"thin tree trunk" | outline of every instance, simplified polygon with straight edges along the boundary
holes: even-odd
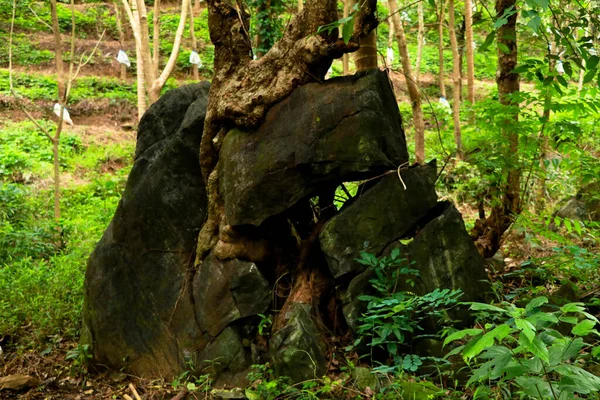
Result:
[[[440,0],[440,3],[438,15],[438,33],[439,37],[438,42],[438,53],[439,75],[439,83],[440,93],[441,97],[447,98],[445,86],[444,75],[444,31],[443,26],[444,20],[444,16],[445,0]]]
[[[149,29],[147,17],[146,7],[143,0],[131,0],[137,3],[136,4],[138,13],[138,24],[140,32],[141,45],[140,46],[144,69],[144,75],[148,94],[151,98],[150,90],[156,78],[157,72],[153,63],[150,47],[149,34]],[[152,98],[150,103],[153,103]]]
[[[456,35],[455,26],[455,15],[454,0],[449,0],[448,2],[449,32],[453,57],[453,110],[454,132],[454,137],[457,150],[457,159],[463,159],[463,153],[461,133],[460,120],[461,89],[460,64],[460,60]]]
[[[152,63],[154,67],[155,74],[158,75],[159,67],[160,36],[160,8],[161,0],[154,0],[153,25],[153,42]]]
[[[343,75],[349,75],[349,56],[346,52],[346,54],[344,54],[342,58],[343,70]],[[353,6],[353,0],[344,0],[344,7],[343,16],[344,18],[348,17],[349,13],[350,7]]]
[[[538,191],[535,203],[537,210],[542,210],[545,204],[546,192],[546,175],[547,171],[545,162],[547,157],[549,145],[548,137],[547,133],[542,131],[540,134],[540,155],[539,160],[540,172],[540,176],[538,184]],[[549,87],[545,88],[546,92],[544,105],[543,120],[545,121],[542,126],[545,126],[550,120],[551,111],[549,107],[552,100],[552,91]],[[556,41],[552,40],[550,44],[550,48],[548,52],[551,56],[558,54]],[[556,64],[556,60],[549,56],[549,70],[554,71]]]
[[[378,68],[378,63],[377,42],[376,31],[372,29],[364,38],[360,39],[360,46],[354,55],[355,66],[357,71],[364,71],[376,69]],[[361,25],[361,20],[365,14],[368,7],[367,2],[361,2],[361,8],[355,18],[355,24]]]
[[[408,49],[402,22],[398,12],[392,15],[392,21],[394,25],[395,32],[404,75],[406,79],[408,90],[412,105],[413,115],[413,122],[415,129],[415,150],[416,162],[421,163],[425,162],[425,152],[424,123],[421,105],[421,97],[417,86],[413,78]],[[388,0],[390,12],[394,13],[398,8],[396,0]]]
[[[120,51],[125,48],[125,35],[122,22],[121,13],[119,10],[119,0],[114,1],[115,10],[115,14],[116,24],[119,36]],[[120,80],[125,81],[126,79],[126,68],[127,68],[125,64],[119,63],[120,67]]]
[[[298,13],[302,12],[304,7],[303,0],[298,0]]]
[[[165,67],[159,77],[155,79],[149,91],[148,91],[151,104],[158,100],[161,91],[168,78],[171,74],[176,63],[179,53],[182,39],[185,28],[187,17],[188,5],[190,0],[182,0],[180,19],[178,27],[176,32],[172,51]]]
[[[467,65],[467,100],[472,106],[475,102],[474,91],[474,61],[473,38],[473,31],[472,24],[473,20],[472,11],[472,0],[465,0],[465,35],[466,37],[465,42]]]
[[[136,45],[136,63],[137,85],[137,98],[138,120],[140,120],[147,109],[145,69],[144,64],[144,60],[142,56],[141,41],[141,35],[142,35],[139,24],[139,13],[138,13],[136,1],[132,0],[131,9],[125,7],[126,10],[132,14],[129,17],[131,26],[134,34]],[[127,0],[122,0],[125,4]]]
[[[65,77],[63,58],[62,43],[60,29],[58,24],[57,7],[56,0],[51,0],[50,2],[52,25],[52,29],[54,38],[55,56],[55,64],[57,72],[58,84],[58,95],[59,103],[64,104],[66,94]]]
[[[394,25],[392,21],[390,21],[389,24],[389,28],[388,43],[387,45],[388,49],[393,48],[393,46],[395,35]],[[386,52],[386,64],[387,62],[389,68],[392,68],[393,64],[393,57],[387,57],[387,49]]]
[[[517,14],[516,11],[497,32],[498,48],[498,71],[496,79],[498,88],[499,102],[506,107],[507,118],[502,124],[502,132],[507,142],[503,151],[503,158],[506,162],[505,171],[507,178],[501,189],[501,196],[500,203],[492,208],[490,216],[486,220],[480,219],[476,221],[472,234],[478,249],[485,258],[492,257],[500,247],[502,236],[511,225],[521,210],[520,197],[520,190],[521,170],[518,149],[519,138],[516,123],[518,119],[518,105],[515,101],[514,94],[519,92],[520,81],[519,74],[513,72],[517,64],[517,34],[516,30]],[[502,17],[507,9],[516,8],[516,0],[497,0],[496,5],[497,18]]]
[[[191,2],[189,3],[190,21],[190,34],[192,45],[192,50],[198,52],[196,36],[195,37],[194,24],[194,11]],[[198,65],[192,64],[191,63],[192,73],[192,77],[195,81],[199,81],[199,76]]]
[[[52,142],[53,146],[53,166],[54,196],[54,217],[57,222],[59,220],[61,215],[60,204],[61,193],[60,192],[61,188],[60,177],[60,162],[59,143],[59,139],[62,128],[62,118],[61,116],[58,126],[57,124],[56,136]]]
[[[415,70],[415,77],[417,84],[420,84],[421,67],[423,50],[424,44],[424,9],[423,1],[420,1],[417,6],[418,16],[418,30],[417,39],[418,43],[416,61]]]

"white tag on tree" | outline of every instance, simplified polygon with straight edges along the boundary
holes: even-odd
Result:
[[[192,50],[190,54],[189,61],[190,64],[193,64],[200,68],[202,67],[202,63],[200,58],[197,52],[193,50]]]
[[[129,59],[127,55],[123,50],[119,50],[117,57],[117,61],[122,64],[126,65],[128,67],[132,66],[131,65]]]
[[[386,57],[388,61],[388,62],[392,63],[394,60],[394,53],[393,48],[389,47],[387,48]]]

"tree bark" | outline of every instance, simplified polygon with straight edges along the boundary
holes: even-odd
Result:
[[[474,91],[474,61],[473,38],[473,30],[472,25],[473,21],[472,10],[472,0],[465,0],[465,36],[466,34],[465,44],[467,64],[467,100],[472,106],[475,102]]]
[[[409,54],[402,22],[399,14],[393,12],[398,9],[397,0],[388,0],[390,12],[394,13],[392,17],[392,21],[394,25],[403,72],[404,73],[412,106],[413,114],[413,122],[415,129],[415,155],[417,164],[425,162],[425,149],[424,126],[423,112],[421,106],[421,97],[417,86],[413,78]]]
[[[343,71],[343,75],[349,75],[349,56],[348,54],[344,54],[342,58]],[[353,0],[343,0],[344,4],[343,15],[344,18],[348,17],[349,13],[350,7],[352,7],[354,3]]]
[[[365,37],[360,40],[360,47],[354,55],[354,59],[356,71],[364,71],[373,70],[378,68],[378,63],[377,40],[376,32],[372,29]],[[366,3],[361,3],[361,8],[355,17],[357,25],[361,23],[361,18],[368,13],[368,9],[369,5]]]
[[[195,34],[194,21],[194,12],[191,1],[189,4],[190,22],[190,35],[192,46],[193,51],[198,52],[197,41]],[[194,64],[191,64],[192,72],[192,77],[195,81],[199,81],[199,75],[198,66]]]
[[[159,68],[160,34],[160,8],[161,0],[154,0],[153,23],[153,44],[152,61],[154,68],[155,74],[158,75]]]
[[[480,219],[476,221],[472,234],[478,249],[485,258],[492,257],[500,247],[502,236],[514,221],[517,215],[521,212],[520,193],[521,170],[518,149],[519,138],[516,123],[518,119],[518,104],[513,95],[520,91],[520,81],[519,74],[512,72],[517,64],[517,37],[516,32],[517,12],[509,16],[506,24],[499,28],[497,32],[498,48],[498,71],[496,80],[498,88],[499,102],[503,105],[508,116],[502,124],[502,131],[507,143],[503,151],[503,157],[506,162],[505,172],[506,176],[506,181],[501,188],[501,195],[500,204],[492,208],[490,215],[487,219]],[[496,0],[496,11],[498,19],[504,15],[505,11],[517,6],[516,0]]]
[[[51,0],[50,2],[52,25],[52,29],[54,38],[55,58],[55,64],[57,72],[58,84],[58,102],[62,104],[66,99],[66,84],[64,67],[62,43],[60,29],[58,24],[57,9],[57,5],[56,0]]]
[[[438,55],[439,73],[438,77],[440,93],[441,97],[447,98],[445,86],[444,75],[444,38],[443,31],[444,16],[445,0],[440,0],[440,3],[438,11],[438,37],[439,35],[438,44]]]
[[[114,0],[115,12],[115,16],[116,22],[119,38],[120,50],[123,50],[125,47],[125,35],[123,26],[122,21],[122,14],[119,10],[119,4],[118,0]],[[120,80],[125,81],[126,79],[126,65],[119,62],[120,68]]]
[[[455,13],[454,0],[449,0],[448,3],[449,30],[453,60],[453,111],[454,133],[455,144],[457,149],[457,158],[463,160],[463,155],[462,140],[461,136],[460,117],[461,91],[460,60],[455,27]]]
[[[418,44],[415,68],[415,79],[418,86],[420,83],[421,67],[424,42],[424,9],[423,1],[420,1],[417,6],[418,16],[418,29],[417,40]]]
[[[149,97],[150,97],[150,103],[154,102],[151,96],[150,89],[156,77],[156,72],[157,72],[153,63],[152,56],[150,48],[149,31],[146,8],[144,0],[131,0],[136,2],[138,14],[138,24],[140,32],[139,37],[141,41],[140,44],[141,54],[143,61],[145,82]]]
[[[173,49],[165,67],[159,76],[158,69],[158,60],[155,64],[150,50],[149,39],[149,30],[147,20],[146,9],[143,0],[131,0],[131,6],[127,0],[121,0],[126,11],[133,30],[136,43],[136,57],[138,65],[138,114],[147,107],[140,107],[146,102],[145,97],[148,96],[150,105],[159,99],[160,93],[172,71],[174,67],[179,54],[182,37],[184,32],[187,19],[188,6],[190,0],[182,0],[180,19],[173,45]],[[141,77],[144,81],[145,85],[139,85]],[[158,50],[156,50],[154,55],[158,55]],[[141,95],[142,87],[144,92],[143,96]],[[159,43],[156,39],[154,43]],[[141,114],[137,117],[141,118]]]

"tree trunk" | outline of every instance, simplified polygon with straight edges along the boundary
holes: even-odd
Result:
[[[150,52],[149,37],[146,9],[143,0],[131,0],[131,6],[127,0],[121,0],[126,11],[133,30],[136,43],[136,51],[138,67],[138,113],[146,107],[140,107],[141,104],[146,102],[145,96],[139,97],[142,90],[139,83],[141,77],[146,85],[142,85],[148,97],[150,105],[159,99],[160,93],[172,71],[175,65],[180,49],[181,41],[186,25],[189,0],[182,0],[180,19],[173,45],[173,49],[165,67],[160,75],[158,75],[158,61],[155,63]],[[158,51],[155,51],[155,55],[158,55]],[[140,67],[143,72],[140,74]]]
[[[440,3],[438,11],[438,53],[439,75],[439,83],[440,93],[441,97],[447,98],[445,86],[444,75],[444,37],[443,32],[444,16],[445,0],[440,0]]]
[[[161,91],[174,68],[178,57],[181,45],[181,42],[185,28],[190,0],[182,0],[181,7],[180,19],[173,44],[173,48],[169,58],[162,72],[153,82],[152,86],[148,92],[151,104],[158,100]]]
[[[349,56],[348,54],[344,54],[342,58],[343,71],[343,75],[349,75]],[[348,17],[349,13],[350,7],[352,7],[354,3],[353,0],[343,0],[344,4],[343,15],[344,18]]]
[[[505,108],[505,112],[509,114],[502,124],[502,132],[506,139],[507,144],[503,150],[506,163],[505,171],[507,178],[501,189],[501,203],[493,208],[489,216],[486,220],[480,219],[476,221],[472,234],[479,251],[485,258],[492,257],[500,247],[502,236],[511,225],[521,210],[520,197],[520,188],[521,170],[518,152],[519,137],[516,125],[518,118],[518,104],[514,98],[514,94],[519,92],[520,81],[518,73],[512,72],[517,64],[517,38],[516,31],[517,13],[515,12],[508,19],[507,23],[498,29],[496,37],[498,41],[498,71],[496,80],[498,88],[499,101]],[[497,0],[496,5],[497,18],[502,17],[507,9],[516,8],[516,0]]]
[[[418,44],[415,68],[415,77],[417,85],[421,84],[420,83],[421,67],[424,42],[424,9],[423,1],[420,1],[417,6],[418,16],[418,29],[417,40]]]
[[[115,0],[114,3],[116,24],[118,32],[119,38],[120,50],[124,50],[125,46],[125,35],[123,26],[122,21],[122,14],[119,9],[119,1]],[[119,63],[120,69],[120,78],[121,82],[126,80],[126,68],[127,68],[125,64]]]
[[[387,43],[388,49],[394,48],[393,47],[393,46],[395,35],[394,25],[392,21],[389,21],[389,26],[388,45]],[[386,51],[386,61],[388,68],[392,68],[393,61],[393,57],[387,57],[387,49]]]
[[[461,136],[460,117],[461,91],[460,60],[455,28],[455,15],[454,0],[448,0],[449,31],[453,58],[453,111],[454,133],[454,137],[457,150],[457,158],[463,160],[463,155],[462,140]]]
[[[378,60],[377,45],[376,34],[373,30],[370,34],[360,41],[360,48],[354,55],[354,60],[357,72],[360,71],[366,71],[376,69],[378,68]]]
[[[153,23],[153,42],[152,63],[154,67],[155,74],[157,77],[160,66],[159,65],[160,38],[160,8],[161,0],[154,0]]]
[[[144,0],[131,0],[136,3],[138,14],[138,20],[137,25],[139,26],[140,34],[139,36],[140,40],[140,46],[144,69],[144,74],[146,87],[151,105],[155,100],[152,99],[151,89],[150,89],[155,81],[157,72],[153,63],[152,56],[150,48],[149,31],[146,8]]]
[[[415,129],[415,155],[417,163],[424,163],[425,157],[424,120],[421,105],[421,97],[417,86],[413,78],[408,50],[403,25],[399,14],[395,13],[392,17],[392,21],[394,25],[403,72],[405,77],[411,101],[413,113],[413,122]],[[394,13],[398,8],[396,0],[388,0],[390,12]]]
[[[145,75],[144,60],[142,56],[141,41],[141,37],[142,33],[138,23],[139,19],[139,15],[136,2],[133,0],[131,8],[125,7],[127,10],[131,12],[130,21],[136,44],[136,63],[137,85],[137,97],[138,119],[140,121],[148,106],[146,96]],[[128,0],[122,0],[125,2]]]
[[[194,51],[198,52],[197,42],[195,34],[194,21],[194,12],[191,1],[189,4],[190,22],[190,34],[193,52]],[[191,64],[192,72],[192,77],[195,81],[199,81],[199,76],[198,65]]]
[[[58,24],[57,9],[57,5],[56,0],[51,0],[50,2],[52,25],[52,29],[54,38],[55,60],[55,64],[57,72],[58,84],[58,95],[59,103],[64,104],[66,97],[66,84],[64,66],[62,53],[63,53],[60,29]]]
[[[465,0],[465,37],[466,35],[465,43],[467,66],[467,101],[473,105],[475,101],[474,92],[474,62],[473,39],[473,29],[472,25],[473,21],[472,10],[472,0]]]

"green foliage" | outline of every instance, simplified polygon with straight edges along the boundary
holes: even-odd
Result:
[[[423,363],[420,357],[406,352],[411,350],[409,338],[414,340],[424,328],[420,325],[425,319],[433,317],[437,321],[443,321],[447,319],[446,311],[456,305],[462,293],[460,290],[437,289],[422,296],[416,295],[407,288],[414,287],[414,277],[418,276],[418,271],[407,266],[407,260],[400,257],[400,251],[396,249],[388,256],[378,258],[370,254],[363,252],[358,262],[369,267],[373,271],[374,277],[370,282],[379,295],[373,296],[362,295],[358,298],[367,302],[367,312],[359,319],[360,323],[356,333],[358,337],[347,350],[351,350],[363,344],[371,348],[382,348],[393,361],[392,366],[382,365],[375,370],[387,373],[401,371],[416,372]]]
[[[69,351],[66,356],[66,360],[72,360],[71,375],[76,376],[82,374],[86,372],[88,363],[92,359],[92,354],[89,347],[89,344],[78,344],[75,348]]]
[[[289,398],[308,400],[331,399],[338,398],[334,394],[342,391],[342,380],[332,380],[327,377],[320,379],[310,380],[294,385],[289,384],[287,377],[274,378],[273,371],[268,363],[263,365],[252,365],[252,371],[246,376],[251,385],[245,390],[246,397],[250,400],[271,400]]]
[[[130,142],[105,148],[85,146],[79,136],[65,131],[60,143],[62,171],[78,171],[82,168],[92,168],[80,179],[85,179],[82,183],[68,185],[62,189],[62,219],[57,222],[53,220],[51,191],[49,185],[52,174],[52,154],[50,141],[29,122],[5,124],[0,137],[0,160],[4,172],[0,182],[0,331],[7,337],[15,337],[9,343],[15,349],[35,347],[47,340],[48,336],[58,335],[71,340],[78,337],[83,296],[82,291],[86,260],[108,224],[124,188],[128,168],[124,168],[113,174],[102,174],[100,167],[107,159],[122,158],[124,166],[130,164],[133,147]],[[15,155],[20,162],[10,164],[6,161]],[[38,121],[51,129],[52,123]]]
[[[136,105],[136,84],[129,85],[120,81],[116,78],[87,76],[79,78],[74,82],[70,97],[70,102],[78,102],[87,99],[109,99],[116,102],[121,101],[127,101]],[[55,75],[50,75],[19,73],[13,73],[13,86],[18,95],[22,96],[32,101],[41,100],[56,101],[57,91],[57,80]],[[0,91],[9,97],[9,81],[8,71],[3,71],[0,71]]]
[[[250,34],[252,37],[257,36],[261,40],[254,52],[265,54],[281,37],[283,32],[283,21],[281,16],[285,10],[285,2],[282,0],[248,0],[248,6],[255,11],[252,16]]]
[[[598,341],[599,332],[593,328],[599,323],[596,317],[588,313],[582,303],[569,303],[551,312],[547,297],[537,297],[521,308],[509,303],[502,303],[500,307],[481,303],[472,303],[471,310],[482,312],[482,319],[493,320],[481,328],[467,329],[453,333],[446,338],[444,344],[470,338],[465,344],[454,349],[450,354],[461,353],[466,362],[473,363],[473,369],[467,386],[476,386],[478,393],[494,391],[508,393],[510,397],[518,395],[522,398],[551,399],[570,399],[576,396],[580,398],[600,392],[600,378],[583,369],[584,360],[589,360],[598,354],[598,348],[586,343],[585,339]]]

